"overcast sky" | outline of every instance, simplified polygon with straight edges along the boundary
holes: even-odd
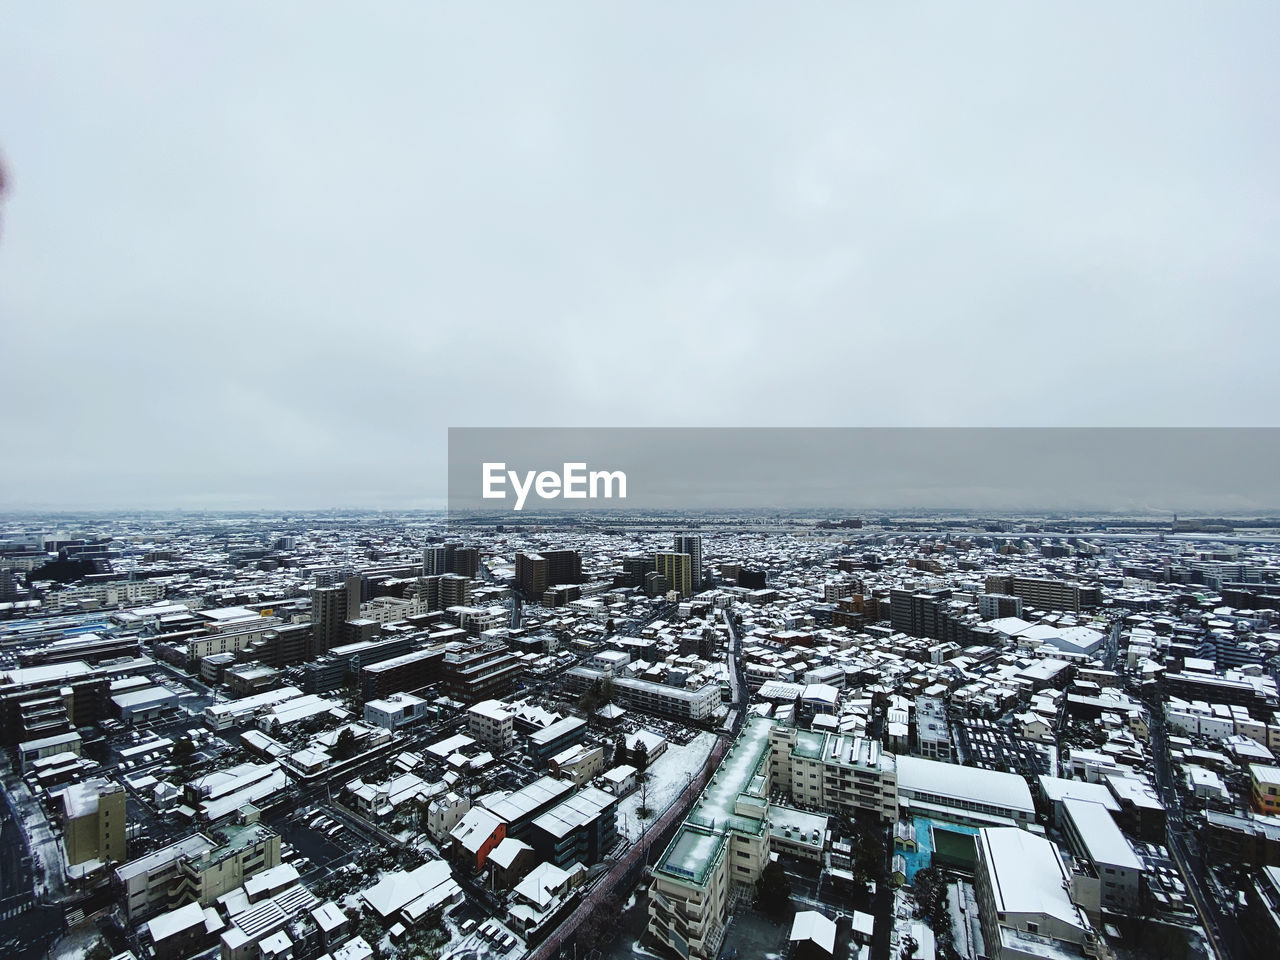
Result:
[[[0,147],[9,186],[0,211],[0,362],[6,409],[0,507],[436,506],[445,495],[445,427],[485,425],[1276,425],[1280,300],[1279,7],[1277,3],[951,4],[636,4],[622,12],[602,4],[8,3],[0,36]]]

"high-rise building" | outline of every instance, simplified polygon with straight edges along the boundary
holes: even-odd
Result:
[[[582,583],[581,558],[577,550],[555,550],[536,553],[517,553],[515,569],[516,586],[527,600],[536,601],[541,599],[548,587]]]
[[[444,574],[423,577],[419,580],[418,595],[426,610],[430,611],[446,609],[455,606],[465,605],[469,602],[471,579],[457,574]]]
[[[348,620],[360,618],[361,578],[349,577],[343,586],[320,587],[312,591],[312,644],[307,656],[312,658],[325,654],[332,648],[345,644],[347,637],[345,625]]]
[[[701,591],[703,583],[702,570],[703,566],[702,539],[701,535],[675,535],[673,546],[674,552],[687,554],[691,557],[692,569],[692,589],[695,593]]]
[[[667,578],[672,590],[678,591],[681,597],[691,596],[693,591],[693,563],[691,555],[684,552],[663,551],[655,553],[654,559],[656,572]]]
[[[449,572],[447,568],[447,548],[443,546],[426,546],[423,552],[423,576],[439,575]]]

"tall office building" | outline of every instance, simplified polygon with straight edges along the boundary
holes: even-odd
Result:
[[[346,641],[345,625],[348,620],[360,618],[361,580],[358,576],[348,577],[344,585],[317,588],[312,591],[312,630],[311,647],[307,656],[313,658],[327,653],[331,648],[343,645]]]
[[[690,556],[692,564],[692,589],[695,593],[701,591],[703,583],[702,570],[703,566],[702,545],[702,539],[700,535],[675,535],[673,547],[675,553],[684,553]]]
[[[693,589],[693,564],[691,556],[686,552],[662,551],[654,554],[655,572],[667,579],[672,589],[678,591],[681,597],[691,596]]]

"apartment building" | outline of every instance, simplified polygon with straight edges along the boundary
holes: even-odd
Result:
[[[1280,816],[1280,766],[1265,764],[1249,764],[1249,770],[1252,804],[1260,814],[1271,816]]]
[[[612,682],[615,698],[625,707],[642,712],[694,722],[702,722],[711,719],[720,708],[722,700],[720,686],[713,683],[694,689],[649,681],[631,677],[613,677]],[[588,666],[577,666],[564,673],[569,689],[580,692],[591,687],[594,682],[606,680],[606,671]]]
[[[516,681],[526,668],[523,661],[502,642],[481,640],[466,644],[459,644],[445,651],[443,666],[443,679],[446,695],[467,704],[508,695],[514,689]]]
[[[473,705],[468,710],[468,731],[470,735],[493,750],[500,753],[510,749],[514,741],[514,715],[501,701],[490,699]]]
[[[89,864],[104,864],[122,862],[126,856],[126,825],[125,792],[123,786],[103,778],[95,778],[67,786],[62,793],[64,838],[68,868]]]
[[[1101,909],[1119,912],[1133,912],[1139,907],[1144,866],[1103,804],[1080,798],[1067,797],[1062,800],[1061,827],[1071,851],[1088,865],[1088,869],[1075,878],[1077,889],[1084,888],[1089,892],[1086,899],[1077,894],[1077,900],[1086,903],[1092,916],[1098,919]]]
[[[220,844],[203,834],[195,834],[152,853],[124,864],[114,871],[130,923],[194,902],[204,907],[210,906],[222,895],[242,885],[245,880],[280,863],[280,837],[259,822],[244,825],[224,827],[218,832],[224,841]]]
[[[737,891],[751,889],[770,857],[769,801],[771,766],[771,721],[756,717],[749,720],[654,868],[649,905],[649,932],[659,941],[682,956],[702,960],[716,957],[722,944],[732,899]]]
[[[701,592],[703,585],[703,578],[702,574],[703,564],[702,539],[701,535],[676,535],[673,540],[673,552],[688,555],[691,559],[691,586],[694,593]]]
[[[943,761],[952,761],[953,751],[948,720],[944,702],[940,699],[928,697],[917,697],[914,704],[915,715],[916,752],[926,758]]]
[[[994,575],[986,578],[986,592],[1018,597],[1025,606],[1042,610],[1060,610],[1074,612],[1095,609],[1101,605],[1102,600],[1100,587],[1055,579],[1009,575]]]
[[[897,757],[882,751],[879,743],[865,738],[799,730],[791,726],[775,725],[770,732],[771,774],[775,789],[786,790],[797,804],[807,808],[834,812],[853,813],[859,810],[873,812],[886,821],[896,820],[898,815]]]
[[[364,700],[383,699],[399,692],[417,691],[438,680],[442,675],[446,651],[443,646],[415,651],[360,667],[360,688]]]
[[[616,817],[618,797],[593,787],[586,787],[533,820],[530,832],[530,844],[543,860],[564,868],[576,862],[588,866],[598,863],[617,840]]]
[[[515,583],[525,598],[531,601],[540,600],[549,587],[565,584],[578,584],[582,582],[581,557],[577,550],[555,550],[536,553],[517,553],[515,560]]]
[[[694,579],[692,558],[689,553],[670,551],[659,551],[654,554],[654,568],[656,573],[666,579],[670,589],[678,592],[681,597],[692,596]]]

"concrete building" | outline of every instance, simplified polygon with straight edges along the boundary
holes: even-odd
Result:
[[[364,721],[392,731],[423,721],[431,715],[432,709],[430,702],[414,695],[401,692],[384,699],[373,700],[365,703],[363,713]]]
[[[830,812],[853,813],[860,810],[874,813],[887,822],[898,817],[898,758],[882,751],[879,743],[865,738],[809,731],[799,731],[792,726],[779,724],[772,727],[769,736],[771,755],[771,776],[775,789],[784,790],[801,806]]]
[[[717,956],[724,938],[731,899],[738,890],[750,891],[770,857],[770,833],[767,822],[770,808],[770,721],[755,717],[748,722],[654,868],[649,905],[649,932],[661,943],[685,957],[706,960]]]
[[[693,592],[693,559],[688,553],[671,551],[659,551],[654,554],[654,567],[657,574],[666,579],[671,590],[678,592],[681,597],[691,596]]]
[[[443,663],[443,680],[446,694],[451,698],[466,703],[475,703],[483,700],[505,696],[514,690],[517,679],[525,672],[524,662],[502,642],[493,640],[479,640],[468,644],[461,644],[446,650]]]
[[[514,715],[501,701],[490,699],[473,705],[467,710],[468,724],[468,731],[470,735],[496,752],[501,753],[511,748],[514,742]]]
[[[68,868],[84,868],[91,864],[95,867],[124,861],[126,857],[126,805],[124,787],[104,778],[94,778],[67,786],[62,793],[64,839]]]
[[[702,591],[703,581],[703,566],[702,537],[698,535],[676,535],[673,540],[673,552],[680,554],[687,554],[691,560],[691,585],[693,594]]]
[[[360,618],[361,582],[360,577],[349,577],[344,585],[339,586],[319,587],[311,591],[312,607],[312,629],[311,646],[307,655],[313,658],[327,653],[331,648],[343,645],[346,641],[346,621]]]
[[[1088,864],[1089,870],[1076,877],[1077,887],[1088,891],[1087,896],[1080,892],[1076,898],[1089,908],[1090,916],[1099,918],[1101,909],[1123,913],[1134,913],[1140,905],[1142,879],[1145,869],[1105,806],[1089,800],[1067,797],[1062,802],[1062,830],[1073,853]]]
[[[1052,842],[1019,828],[983,828],[978,833],[975,884],[986,955],[994,960],[1044,960],[1048,957],[1098,954],[1098,937],[1082,910],[1070,899],[1071,880]]]
[[[564,868],[575,862],[590,866],[600,861],[617,840],[616,817],[618,797],[593,787],[586,787],[535,819],[530,830],[530,844],[543,860]]]
[[[280,837],[262,824],[254,823],[242,826],[222,828],[226,841],[219,845],[203,834],[195,834],[152,853],[124,864],[116,869],[115,877],[128,918],[133,922],[193,902],[209,907],[221,896],[239,886],[247,879],[280,863]]]

